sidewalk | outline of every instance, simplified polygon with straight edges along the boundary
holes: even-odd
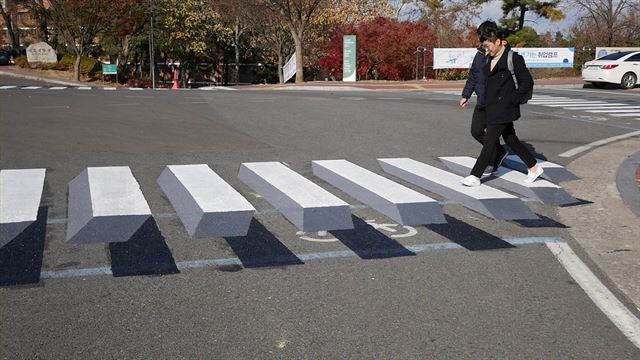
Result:
[[[103,84],[101,81],[87,82],[79,82],[61,75],[68,75],[65,72],[40,70],[25,69],[15,66],[2,66],[0,69],[0,75],[15,77],[38,81],[46,82],[58,85],[71,86],[100,87],[117,87],[118,84],[107,82]]]
[[[362,90],[371,90],[394,91],[408,92],[442,90],[462,90],[466,80],[452,81],[437,80],[403,81],[380,81],[366,80],[355,82],[327,81],[316,81],[306,82],[302,84],[289,83],[285,84],[272,84],[237,86],[236,89],[249,90],[293,90],[297,89],[304,90],[329,90],[334,89],[338,91],[342,88],[355,91]],[[558,79],[543,79],[535,80],[535,88],[552,88],[556,87],[565,88],[582,88],[584,83],[581,78],[562,78]]]
[[[568,169],[580,176],[580,180],[564,183],[563,187],[576,198],[591,202],[577,206],[558,207],[558,221],[566,225],[571,236],[620,291],[640,310],[640,151],[640,136],[598,148],[576,159],[568,165]]]
[[[232,87],[239,90],[303,90],[336,91],[358,91],[375,90],[399,92],[409,92],[451,90],[463,90],[465,80],[455,81],[434,80],[390,81],[365,80],[356,82],[328,81],[312,81],[301,84],[289,83],[285,84],[245,85]],[[38,70],[24,69],[14,66],[2,66],[0,70],[0,75],[10,76],[68,86],[109,87],[119,87],[123,85],[108,82],[104,84],[100,81],[88,82],[79,82],[66,78],[55,76],[63,74]],[[561,78],[559,79],[545,79],[535,80],[536,88],[551,88],[555,87],[566,88],[583,88],[582,78]]]

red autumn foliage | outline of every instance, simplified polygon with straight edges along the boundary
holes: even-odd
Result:
[[[336,29],[330,41],[325,48],[325,56],[318,60],[318,65],[337,78],[342,78],[342,71],[343,35],[357,35],[357,69],[359,80],[369,79],[406,80],[415,78],[416,56],[416,48],[422,46],[432,50],[436,42],[436,36],[429,26],[406,21],[402,22],[386,18],[376,18],[378,19],[362,22],[355,26],[349,25]],[[428,68],[432,65],[432,54],[429,50],[426,55],[426,64]],[[419,65],[422,66],[422,58]]]

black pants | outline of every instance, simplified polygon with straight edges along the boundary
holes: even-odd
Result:
[[[499,139],[501,135],[505,142],[515,154],[519,156],[522,161],[526,164],[528,168],[535,166],[536,161],[533,155],[525,148],[516,135],[513,122],[508,123],[488,125],[483,138],[484,141],[482,150],[470,174],[480,178],[485,169],[492,161],[496,155],[496,145],[499,145]]]
[[[480,107],[476,105],[472,116],[471,129],[471,135],[482,145],[484,145],[485,130],[487,126],[486,117],[486,112],[484,107]],[[494,156],[490,160],[489,164],[493,164],[495,159],[495,155],[503,148],[498,141],[496,143]]]

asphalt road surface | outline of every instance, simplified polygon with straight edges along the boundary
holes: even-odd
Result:
[[[376,158],[407,157],[445,169],[437,157],[462,155],[477,156],[481,148],[468,134],[472,109],[459,109],[458,96],[444,92],[409,93],[282,91],[184,91],[51,89],[52,85],[0,77],[0,85],[21,85],[0,90],[1,169],[47,168],[39,219],[20,236],[25,245],[0,248],[0,332],[0,357],[7,359],[167,358],[306,359],[446,359],[515,358],[639,359],[640,352],[596,306],[544,244],[549,241],[573,243],[564,225],[555,220],[556,207],[527,200],[526,204],[541,220],[508,221],[491,219],[455,203],[442,202],[447,224],[404,227],[312,175],[311,160],[345,159],[437,199],[444,199],[382,172]],[[67,184],[88,166],[130,166],[154,215],[128,243],[66,245]],[[246,237],[191,239],[156,181],[166,164],[207,164],[259,210]],[[353,206],[354,230],[303,234],[237,177],[241,162],[280,161]],[[558,155],[593,141],[640,130],[640,116],[618,117],[603,113],[528,104],[516,126],[520,138],[540,157],[565,165],[570,159]],[[536,95],[640,106],[640,93],[610,90],[552,89],[536,91]]]

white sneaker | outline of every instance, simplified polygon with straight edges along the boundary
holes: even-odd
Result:
[[[533,183],[539,176],[543,174],[544,171],[542,167],[538,165],[536,171],[533,171],[529,170],[527,176],[527,177],[524,181],[524,182],[529,183]]]
[[[472,187],[476,187],[481,185],[480,179],[477,177],[473,175],[469,175],[461,180],[461,184],[465,186]]]

